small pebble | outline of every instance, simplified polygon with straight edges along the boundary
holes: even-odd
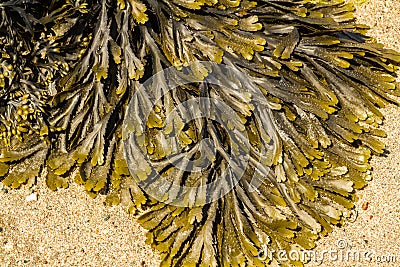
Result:
[[[12,250],[14,246],[12,242],[8,242],[2,247],[7,251],[8,251]]]
[[[37,201],[37,193],[33,193],[31,194],[26,197],[26,201],[28,202],[33,201]]]
[[[365,202],[362,206],[363,211],[364,210],[367,210],[369,205],[369,202]]]

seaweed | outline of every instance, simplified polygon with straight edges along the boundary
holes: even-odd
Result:
[[[0,60],[0,178],[5,185],[16,188],[43,177],[49,189],[67,188],[69,183],[77,182],[93,197],[104,194],[108,205],[122,204],[128,212],[139,214],[138,222],[148,231],[148,243],[162,255],[162,266],[264,266],[277,263],[283,266],[302,265],[301,261],[281,261],[277,258],[259,257],[266,244],[271,250],[312,249],[316,240],[332,231],[332,225],[341,225],[356,202],[355,190],[363,188],[371,177],[370,157],[384,153],[385,145],[378,139],[386,134],[379,128],[384,119],[379,110],[389,103],[398,103],[399,85],[396,80],[400,54],[384,47],[365,34],[369,27],[355,23],[353,5],[341,0],[261,0],[257,1],[239,0],[50,0],[40,1],[9,0],[0,3],[0,44],[2,56]]]

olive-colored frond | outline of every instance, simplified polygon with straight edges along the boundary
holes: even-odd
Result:
[[[3,146],[1,147],[0,162],[1,167],[0,176],[0,180],[7,186],[14,188],[18,188],[23,184],[27,184],[32,185],[36,182],[36,178],[40,176],[48,151],[48,150],[44,142],[37,136],[34,136],[24,141],[24,143],[17,143],[17,141],[13,144],[17,147],[13,149]]]
[[[370,157],[384,153],[385,147],[380,138],[386,135],[380,128],[384,118],[379,109],[390,103],[398,103],[399,89],[396,73],[400,64],[400,54],[384,47],[365,35],[369,27],[355,23],[353,5],[343,1],[285,0],[143,0],[31,1],[10,0],[0,3],[0,140],[0,178],[3,183],[14,188],[33,183],[46,167],[46,185],[51,189],[67,188],[72,177],[93,197],[105,193],[107,205],[122,204],[129,213],[142,213],[138,220],[148,231],[148,243],[162,254],[161,266],[302,266],[300,261],[282,261],[262,255],[266,246],[272,250],[312,249],[316,239],[331,231],[334,225],[341,225],[355,204],[355,189],[363,189],[371,175]]]

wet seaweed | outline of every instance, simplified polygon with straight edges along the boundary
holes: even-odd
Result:
[[[283,266],[302,265],[300,261],[279,262],[278,258],[262,258],[259,254],[265,244],[272,250],[312,249],[316,239],[329,233],[334,225],[341,225],[354,206],[355,190],[363,188],[371,177],[370,155],[382,155],[386,146],[378,139],[386,134],[379,128],[384,119],[379,109],[390,103],[398,103],[399,85],[396,80],[400,54],[385,48],[366,35],[368,27],[355,22],[353,5],[340,0],[262,0],[258,1],[236,0],[103,0],[91,1],[69,0],[35,1],[9,0],[0,3],[0,137],[1,141],[0,178],[5,185],[14,188],[33,183],[43,174],[49,189],[66,188],[71,181],[79,184],[93,197],[104,193],[108,205],[122,204],[129,212],[141,214],[138,220],[146,230],[149,244],[161,254],[163,266],[264,266],[277,263]],[[233,117],[219,109],[215,118],[185,120],[185,113],[174,112],[180,104],[189,101],[200,101],[203,97],[224,103],[232,109]],[[215,151],[205,150],[207,163],[199,173],[171,164],[171,159],[181,163],[183,158],[198,159],[204,139],[212,140]],[[160,177],[172,184],[198,189],[178,192],[167,189],[155,197],[146,186],[160,187]],[[228,186],[230,190],[216,199],[203,195],[199,185],[215,183],[214,191]],[[247,157],[246,166],[234,165],[228,158],[244,147]],[[166,90],[171,79],[182,81],[174,90]],[[171,77],[156,74],[170,68],[174,70]],[[218,83],[200,82],[210,76],[217,77]],[[142,90],[150,78],[151,90]],[[221,65],[230,67],[218,75]],[[230,180],[239,174],[235,184]],[[179,204],[174,202],[179,194]]]

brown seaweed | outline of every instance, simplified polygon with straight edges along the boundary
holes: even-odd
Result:
[[[379,128],[384,119],[379,110],[389,103],[397,103],[399,85],[396,80],[400,54],[385,48],[366,35],[367,26],[355,23],[353,5],[340,0],[315,1],[311,0],[116,0],[52,0],[39,1],[10,0],[0,3],[0,45],[2,56],[0,60],[0,178],[5,185],[15,188],[32,183],[43,174],[49,189],[66,188],[72,180],[82,185],[92,197],[105,193],[107,205],[123,204],[130,213],[140,213],[139,221],[148,231],[148,241],[162,256],[162,266],[262,266],[279,263],[283,266],[302,265],[296,261],[279,262],[276,258],[264,258],[259,255],[265,245],[274,250],[312,249],[316,239],[332,230],[332,225],[341,225],[354,205],[356,189],[364,188],[371,175],[370,156],[384,153],[385,145],[378,139],[386,134]],[[188,115],[196,104],[205,116]]]

